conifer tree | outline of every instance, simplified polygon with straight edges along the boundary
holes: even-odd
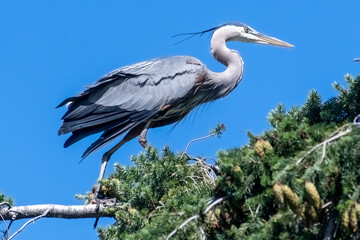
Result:
[[[100,196],[117,204],[101,208],[106,213],[102,216],[114,216],[116,223],[105,228],[98,228],[99,237],[104,240],[117,239],[267,239],[360,239],[360,199],[360,76],[354,77],[346,75],[347,88],[335,82],[333,87],[338,91],[338,95],[323,102],[317,90],[311,90],[304,105],[286,110],[284,105],[279,105],[269,113],[268,120],[272,128],[257,136],[249,132],[249,143],[242,147],[219,152],[216,161],[192,156],[185,152],[173,153],[168,146],[160,151],[149,146],[144,153],[132,157],[133,165],[129,166],[115,165],[115,171],[106,179],[102,180]],[[220,123],[208,136],[221,135],[225,128]],[[12,200],[0,194],[0,204],[12,204]],[[91,200],[92,193],[78,198]]]
[[[338,96],[323,102],[317,91],[311,90],[303,107],[294,107],[287,111],[283,105],[279,105],[269,113],[268,120],[273,128],[258,136],[249,132],[250,142],[242,147],[219,152],[215,163],[211,164],[205,159],[192,157],[184,153],[174,153],[166,146],[161,152],[151,147],[137,156],[132,157],[133,165],[128,167],[117,165],[115,171],[109,178],[102,181],[102,194],[104,198],[116,198],[117,204],[107,210],[115,214],[116,222],[111,226],[97,230],[101,239],[264,239],[355,239],[359,238],[360,202],[360,130],[353,120],[360,112],[360,76],[353,78],[346,74],[347,89],[334,82],[334,88],[339,92]],[[220,125],[216,130],[222,132]]]

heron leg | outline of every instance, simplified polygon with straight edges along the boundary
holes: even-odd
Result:
[[[127,142],[125,138],[125,136],[121,141],[108,151],[103,155],[102,160],[101,169],[100,167],[100,172],[98,180],[99,181],[103,179],[107,165],[113,153],[114,153],[123,145]]]
[[[141,132],[139,136],[138,141],[143,148],[146,148],[148,146],[147,135],[149,127],[151,122],[147,122],[144,128]]]
[[[100,185],[99,181],[101,181],[104,177],[105,171],[108,163],[112,155],[113,154],[123,145],[141,134],[144,128],[144,124],[141,124],[136,127],[130,130],[119,143],[118,143],[103,155],[102,160],[98,182],[94,187],[94,199],[98,199],[98,194],[100,190]]]

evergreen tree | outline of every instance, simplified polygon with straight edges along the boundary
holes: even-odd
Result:
[[[116,204],[108,207],[104,210],[115,216],[116,221],[112,226],[97,229],[102,240],[115,239],[272,239],[360,239],[359,221],[360,217],[360,139],[360,76],[354,77],[346,75],[347,89],[335,82],[333,86],[340,94],[324,102],[315,90],[310,91],[304,106],[294,107],[287,111],[283,105],[279,105],[269,113],[268,120],[273,128],[258,136],[249,132],[249,143],[242,147],[219,152],[218,159],[210,164],[210,160],[191,156],[186,153],[174,153],[166,146],[161,152],[149,146],[144,153],[132,157],[133,166],[116,165],[115,170],[107,179],[102,180],[101,197],[115,200]],[[1,208],[12,206],[12,200],[0,193]],[[221,135],[225,128],[220,123],[208,136]],[[78,198],[92,199],[92,193]]]
[[[145,152],[131,158],[135,165],[128,167],[117,165],[115,171],[109,178],[102,181],[102,195],[106,198],[115,198],[118,204],[107,210],[115,213],[116,223],[104,229],[98,229],[100,239],[206,239],[274,239],[323,239],[325,235],[332,236],[336,235],[336,239],[359,238],[360,200],[360,130],[353,120],[360,112],[360,76],[354,78],[346,74],[347,89],[335,82],[334,87],[340,94],[324,102],[315,90],[311,90],[304,106],[292,108],[287,112],[282,104],[269,113],[268,119],[273,128],[258,136],[249,133],[250,141],[246,146],[219,152],[217,160],[213,166],[204,159],[192,157],[184,153],[174,153],[166,146],[160,154],[156,149],[149,147]],[[218,126],[217,133],[221,132],[222,128]]]

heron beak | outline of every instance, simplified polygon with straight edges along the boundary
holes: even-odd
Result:
[[[263,44],[267,44],[279,46],[286,47],[294,47],[294,45],[288,43],[281,40],[277,39],[273,37],[268,36],[264,34],[259,33],[257,34],[256,34],[259,39],[258,42]]]

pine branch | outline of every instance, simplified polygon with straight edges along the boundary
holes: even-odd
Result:
[[[24,206],[12,207],[8,209],[2,208],[0,210],[0,214],[4,220],[16,220],[29,218],[33,218],[41,215],[48,210],[47,215],[42,217],[51,218],[63,218],[68,219],[85,218],[108,217],[114,217],[114,214],[106,212],[106,206],[102,205],[101,204],[97,212],[97,205],[67,205],[45,204],[40,205],[30,205]]]

